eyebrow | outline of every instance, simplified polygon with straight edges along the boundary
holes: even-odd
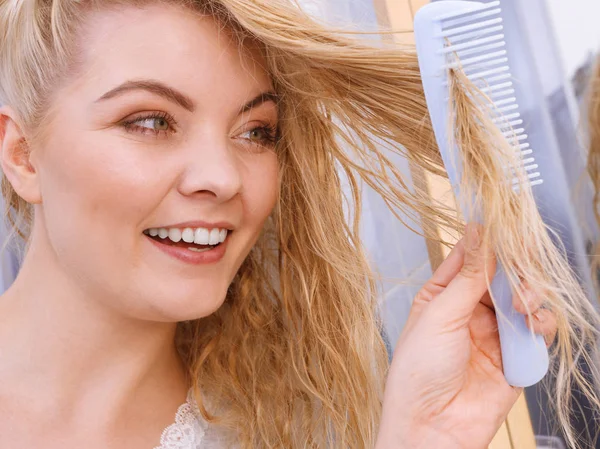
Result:
[[[279,96],[275,92],[270,91],[264,92],[260,94],[250,101],[243,106],[238,114],[242,114],[249,111],[254,108],[259,106],[267,102],[272,102],[276,105],[280,104],[279,103]]]
[[[194,102],[187,96],[161,82],[152,80],[131,80],[125,82],[101,96],[96,102],[98,102],[114,98],[135,90],[144,90],[164,98],[179,105],[192,113],[195,109]]]
[[[102,95],[96,102],[98,102],[114,98],[135,90],[143,90],[162,97],[178,105],[191,112],[195,111],[195,105],[193,100],[184,94],[174,89],[159,81],[151,80],[129,80]],[[271,91],[267,91],[260,94],[248,102],[240,109],[239,114],[245,113],[256,107],[266,102],[274,102],[277,106],[279,98],[275,92]]]

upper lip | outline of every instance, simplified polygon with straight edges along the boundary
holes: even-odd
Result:
[[[152,228],[178,228],[182,229],[187,228],[197,228],[216,229],[214,228],[222,229],[226,229],[231,231],[235,228],[231,223],[224,221],[215,222],[197,221],[188,221],[174,224],[155,226]]]

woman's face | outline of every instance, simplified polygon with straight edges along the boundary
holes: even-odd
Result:
[[[62,269],[86,292],[131,316],[162,321],[177,321],[207,316],[221,306],[232,279],[258,237],[276,201],[278,186],[278,165],[274,147],[278,117],[273,88],[259,53],[241,49],[216,22],[175,7],[157,5],[93,13],[89,18],[82,40],[82,64],[77,79],[70,80],[56,93],[48,135],[31,156],[40,182],[41,202],[37,209],[34,235],[41,230]]]

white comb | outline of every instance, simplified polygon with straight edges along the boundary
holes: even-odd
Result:
[[[466,1],[441,1],[428,4],[421,8],[415,16],[414,30],[422,81],[427,103],[438,145],[449,179],[461,204],[471,200],[459,197],[460,173],[456,148],[451,148],[452,136],[448,135],[448,124],[450,115],[448,75],[449,69],[460,68],[471,82],[494,103],[485,104],[496,114],[492,119],[509,143],[514,147],[523,165],[526,180],[533,186],[543,183],[520,115],[505,44],[499,1],[485,3]],[[524,316],[512,307],[512,292],[503,268],[499,265],[491,286],[497,312],[504,374],[509,385],[520,387],[530,386],[540,381],[548,370],[548,353],[543,337],[533,335],[526,325]],[[512,180],[514,188],[518,188],[519,179],[515,176]]]

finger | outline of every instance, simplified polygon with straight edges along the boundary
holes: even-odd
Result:
[[[540,309],[529,317],[530,316],[525,317],[527,325],[534,333],[543,336],[548,346],[550,346],[556,337],[558,326],[556,317],[552,311],[547,309]]]
[[[436,270],[432,276],[416,295],[415,302],[428,302],[444,290],[451,281],[459,272],[463,265],[465,250],[464,243],[464,239],[460,239],[450,252],[448,256]]]
[[[495,306],[494,305],[490,294],[489,291],[486,291],[486,292],[482,297],[480,302],[488,308],[492,310],[495,310]]]
[[[440,306],[435,307],[442,316],[446,316],[445,320],[469,320],[474,310],[488,290],[488,286],[495,272],[495,259],[491,253],[481,241],[481,230],[478,225],[470,224],[467,227],[467,234],[465,240],[465,253],[463,266],[447,287],[435,300]]]
[[[404,328],[404,332],[409,331],[412,327],[413,323],[417,321],[427,304],[440,293],[457,274],[463,266],[464,254],[464,241],[462,238],[454,247],[446,258],[435,271],[432,276],[416,295],[413,301],[408,320]]]
[[[516,311],[522,314],[535,313],[542,305],[544,301],[543,297],[535,292],[525,283],[523,283],[520,288],[513,297],[513,306]]]

